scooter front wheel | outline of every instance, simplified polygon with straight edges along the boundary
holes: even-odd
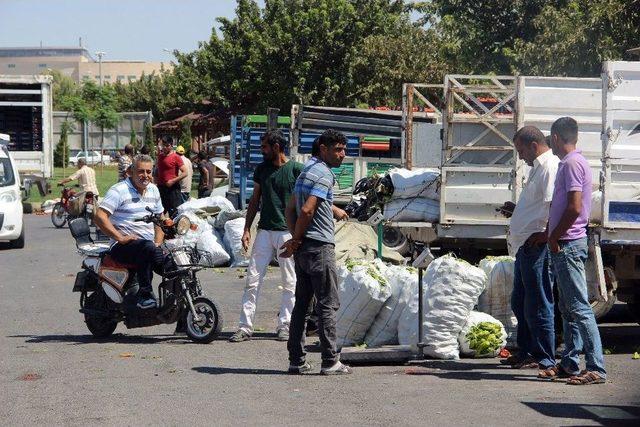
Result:
[[[190,309],[187,311],[186,320],[186,332],[190,339],[199,343],[209,343],[215,339],[221,331],[223,326],[223,320],[222,313],[214,301],[206,297],[200,297],[194,298],[193,303],[194,309],[198,316],[197,321]]]
[[[67,221],[68,214],[67,212],[60,202],[56,202],[54,206],[51,213],[51,218],[53,225],[57,228],[62,228]]]

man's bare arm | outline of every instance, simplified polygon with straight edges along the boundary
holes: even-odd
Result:
[[[136,237],[128,235],[124,235],[119,232],[113,225],[109,219],[111,214],[103,208],[99,208],[96,212],[94,216],[94,221],[97,227],[105,234],[120,244],[125,244],[131,241],[136,240]]]

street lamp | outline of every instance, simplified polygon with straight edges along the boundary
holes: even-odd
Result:
[[[99,83],[101,87],[103,84],[102,65],[102,58],[105,54],[106,56],[106,52],[100,51],[95,52],[95,53],[98,58],[99,62]]]

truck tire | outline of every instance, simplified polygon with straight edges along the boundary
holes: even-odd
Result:
[[[617,297],[613,294],[609,294],[607,301],[595,301],[591,303],[591,305],[596,321],[607,315],[617,301]]]
[[[407,255],[410,249],[408,240],[405,235],[401,232],[399,228],[385,226],[383,230],[383,244],[390,249],[396,251],[404,256]]]

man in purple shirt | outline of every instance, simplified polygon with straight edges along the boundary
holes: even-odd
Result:
[[[550,209],[548,246],[551,253],[552,265],[559,294],[559,306],[563,321],[563,336],[565,344],[565,350],[560,364],[548,370],[547,378],[561,377],[568,378],[568,384],[578,385],[604,383],[606,378],[601,340],[593,312],[589,304],[585,270],[585,262],[588,256],[587,239],[587,227],[591,207],[592,175],[588,162],[577,148],[578,126],[574,118],[564,117],[555,121],[551,128],[551,146],[554,154],[561,159],[556,177],[555,187]],[[585,352],[586,370],[581,372],[579,367],[581,350]]]

